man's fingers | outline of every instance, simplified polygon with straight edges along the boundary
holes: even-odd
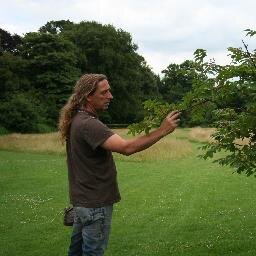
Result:
[[[173,111],[171,111],[167,116],[167,118],[169,118],[174,115],[180,112],[177,110]]]
[[[177,119],[180,115],[181,113],[178,111],[174,111],[176,112],[171,115],[169,115],[168,114],[167,118],[173,120]],[[171,114],[173,112],[169,113]]]

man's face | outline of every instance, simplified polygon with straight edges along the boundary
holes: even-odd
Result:
[[[88,103],[94,110],[98,111],[102,111],[108,109],[109,104],[113,97],[110,91],[110,89],[111,89],[107,80],[105,79],[101,81],[98,84],[96,91],[91,95],[90,95],[87,97]]]

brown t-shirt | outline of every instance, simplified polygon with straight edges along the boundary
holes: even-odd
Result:
[[[121,200],[118,188],[116,168],[113,159],[111,151],[106,150],[100,146],[106,139],[113,135],[113,132],[96,117],[93,114],[85,112],[78,112],[75,116],[72,121],[70,132],[70,137],[67,141],[66,145],[69,182],[70,196],[70,201],[74,206],[95,207],[100,207],[113,204]]]

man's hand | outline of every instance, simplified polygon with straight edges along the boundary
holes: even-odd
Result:
[[[164,136],[174,131],[176,127],[177,127],[180,120],[179,117],[181,113],[180,112],[176,110],[169,113],[163,121],[159,128],[163,132],[163,136]]]

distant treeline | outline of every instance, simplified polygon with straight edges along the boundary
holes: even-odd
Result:
[[[23,36],[13,35],[0,28],[0,98],[1,102],[0,109],[0,133],[9,132],[48,132],[56,129],[59,112],[71,93],[76,80],[84,73],[102,73],[107,76],[113,92],[114,98],[108,111],[102,114],[101,119],[105,122],[111,124],[128,124],[139,121],[144,117],[142,102],[151,99],[173,103],[180,101],[186,92],[191,91],[193,79],[197,76],[197,72],[193,69],[193,61],[186,61],[180,65],[171,64],[163,71],[164,75],[162,79],[152,71],[143,57],[136,52],[138,48],[133,42],[130,33],[116,28],[111,25],[104,25],[94,22],[81,22],[77,24],[66,20],[48,22],[36,32],[27,33]],[[193,124],[188,115],[182,121],[183,125]]]

